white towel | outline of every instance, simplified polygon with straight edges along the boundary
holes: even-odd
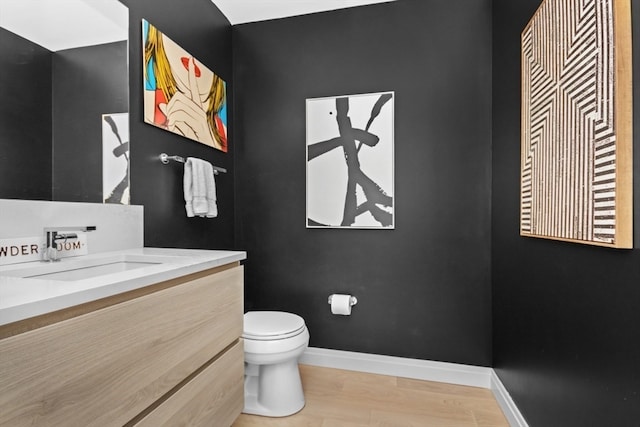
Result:
[[[209,162],[201,159],[189,157],[185,162],[184,173],[184,192],[186,213],[188,217],[192,217],[197,216],[211,218],[216,217],[218,213],[216,198],[216,191],[213,167]]]

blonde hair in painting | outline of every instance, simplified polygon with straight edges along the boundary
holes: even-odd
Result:
[[[153,69],[156,82],[156,87],[162,91],[168,101],[177,91],[177,86],[170,67],[165,51],[161,33],[153,25],[148,24],[148,33],[145,46],[145,64],[144,71],[146,75],[150,61],[153,65]]]
[[[214,76],[208,97],[209,101],[208,108],[206,113],[209,126],[212,130],[216,141],[223,147],[226,148],[226,139],[222,136],[215,120],[215,116],[223,107],[226,97],[225,82],[218,76],[214,72]]]

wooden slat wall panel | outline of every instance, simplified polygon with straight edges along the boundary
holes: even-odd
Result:
[[[632,248],[632,178],[631,21],[629,0],[545,0],[522,33],[522,92],[521,235],[540,237],[622,248]]]

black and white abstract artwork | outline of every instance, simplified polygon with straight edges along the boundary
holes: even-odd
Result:
[[[115,113],[113,114],[103,114],[102,118],[103,174],[103,199],[104,203],[122,204],[129,204],[129,113]]]
[[[394,92],[389,92],[307,99],[306,106],[307,183],[307,228],[331,228],[394,229]]]

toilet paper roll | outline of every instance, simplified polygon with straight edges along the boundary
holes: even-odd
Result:
[[[333,294],[331,301],[331,310],[332,314],[341,315],[351,315],[351,295],[337,294]]]

